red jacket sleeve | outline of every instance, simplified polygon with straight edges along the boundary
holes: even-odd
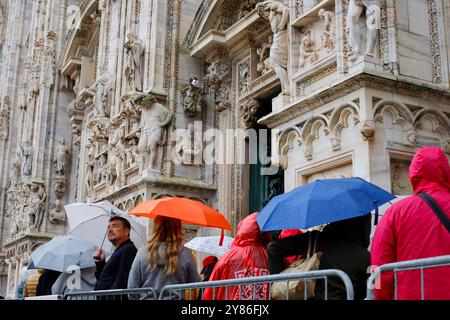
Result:
[[[395,214],[396,208],[392,207],[386,211],[376,228],[371,249],[371,261],[373,270],[379,266],[397,261],[396,253],[397,251],[397,245],[395,227]],[[393,272],[384,272],[381,276],[381,280],[378,280],[375,284],[375,299],[380,300],[392,300],[394,297],[394,291]]]

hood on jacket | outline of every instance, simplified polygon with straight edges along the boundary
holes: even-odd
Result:
[[[261,232],[256,220],[257,212],[255,212],[246,217],[238,224],[236,237],[233,241],[232,246],[238,246],[242,247],[251,245],[260,244],[265,246],[271,241],[271,237],[269,233],[263,233]]]
[[[417,151],[411,163],[409,170],[409,178],[416,194],[425,191],[444,189],[450,192],[450,166],[447,157],[440,147],[423,147]]]

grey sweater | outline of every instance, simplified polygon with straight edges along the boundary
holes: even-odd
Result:
[[[146,288],[150,287],[154,289],[158,295],[159,295],[162,288],[167,285],[177,284],[181,284],[200,281],[200,276],[197,270],[193,255],[190,249],[183,247],[179,255],[179,265],[178,270],[173,274],[167,276],[164,272],[164,259],[160,258],[159,262],[155,268],[149,271],[147,261],[148,247],[146,246],[139,249],[131,268],[128,280],[128,288]],[[160,257],[164,250],[164,244],[159,247]],[[172,295],[172,297],[177,299],[182,298],[177,295]]]

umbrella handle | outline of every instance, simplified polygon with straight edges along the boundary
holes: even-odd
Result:
[[[103,250],[103,245],[106,238],[107,232],[108,234],[109,226],[106,230],[105,234],[102,241],[100,249],[103,251],[102,248]]]
[[[220,239],[219,246],[222,246],[223,245],[224,237],[224,229],[221,229],[221,235]]]

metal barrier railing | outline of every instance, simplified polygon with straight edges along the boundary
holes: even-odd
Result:
[[[191,283],[174,285],[168,285],[162,288],[159,297],[160,300],[167,299],[171,299],[174,292],[178,294],[174,297],[183,298],[185,297],[184,291],[190,292],[188,298],[193,299],[192,294],[199,291],[202,296],[204,289],[209,288],[213,290],[212,298],[216,298],[215,291],[216,288],[225,287],[225,296],[228,296],[228,288],[238,286],[239,293],[238,294],[239,300],[241,300],[243,286],[253,286],[252,295],[252,300],[256,300],[257,285],[269,285],[269,290],[267,296],[270,300],[272,284],[276,282],[286,282],[286,293],[285,298],[289,301],[289,282],[295,280],[303,280],[305,289],[304,297],[306,301],[307,293],[307,280],[318,280],[322,279],[325,281],[324,290],[324,299],[328,300],[328,277],[339,277],[343,282],[346,289],[346,296],[347,300],[354,300],[354,292],[352,282],[346,273],[339,270],[331,269],[329,270],[322,270],[306,272],[302,272],[289,274],[282,274],[233,279],[215,281]]]
[[[153,288],[140,288],[136,289],[122,289],[112,290],[90,291],[64,294],[64,300],[157,300],[158,296],[156,292]]]
[[[63,296],[61,295],[47,295],[43,296],[38,296],[30,297],[26,297],[22,300],[63,300]]]
[[[424,269],[434,268],[441,267],[450,266],[450,255],[445,255],[447,256],[443,256],[421,259],[404,261],[400,262],[386,264],[376,268],[369,278],[367,282],[367,300],[374,300],[374,291],[376,288],[376,282],[380,279],[381,273],[390,271],[394,273],[394,300],[397,300],[398,296],[398,292],[397,273],[399,272],[415,270],[420,270],[421,297],[421,301],[425,299],[424,284],[425,284],[424,273]]]

